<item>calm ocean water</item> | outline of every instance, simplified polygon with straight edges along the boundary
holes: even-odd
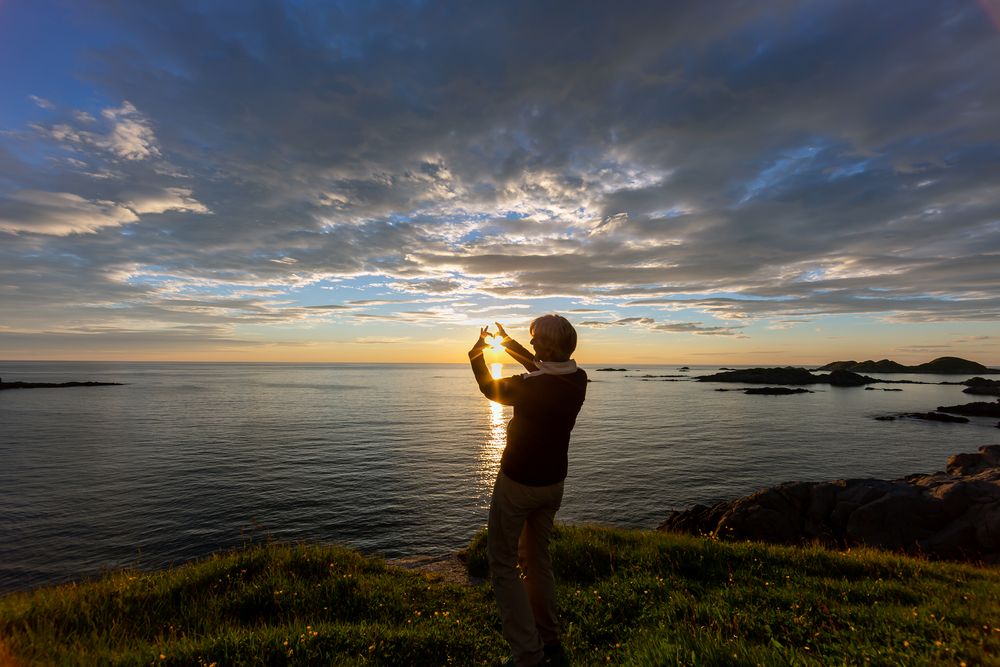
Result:
[[[160,567],[267,537],[337,543],[388,556],[441,554],[462,548],[485,523],[490,492],[504,441],[509,411],[482,398],[467,365],[360,365],[0,362],[0,376],[7,381],[117,380],[127,386],[0,391],[0,592],[77,579],[121,566]],[[702,366],[680,374],[675,366],[644,366],[628,373],[595,372],[571,445],[570,473],[560,520],[652,528],[672,509],[733,497],[788,480],[899,476],[942,469],[948,455],[1000,442],[995,420],[977,419],[967,425],[872,420],[877,415],[973,401],[954,386],[902,385],[902,393],[814,386],[817,393],[775,397],[713,391],[722,384],[641,380],[643,374],[697,375],[717,369]],[[963,380],[967,377],[893,376],[906,379]]]

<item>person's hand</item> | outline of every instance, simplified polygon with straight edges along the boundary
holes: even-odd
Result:
[[[503,327],[499,322],[495,322],[495,326],[497,327],[497,332],[500,337],[507,340],[510,336],[506,332]]]
[[[471,351],[475,352],[483,349],[484,348],[489,347],[489,343],[485,340],[491,336],[487,326],[482,327],[479,333],[479,338],[473,346]]]

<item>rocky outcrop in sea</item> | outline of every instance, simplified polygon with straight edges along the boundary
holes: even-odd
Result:
[[[700,382],[736,382],[749,384],[794,385],[828,384],[841,387],[854,387],[879,382],[879,380],[847,371],[839,370],[824,374],[815,374],[804,368],[792,367],[776,367],[774,368],[756,368],[722,372],[694,378]]]
[[[703,535],[728,540],[755,540],[784,544],[818,544],[837,549],[866,546],[942,559],[1000,563],[1000,445],[980,447],[978,453],[964,453],[949,457],[945,471],[928,474],[914,474],[898,480],[856,479],[821,482],[789,482],[731,501],[674,512],[658,527],[662,530]]]
[[[962,383],[967,387],[962,391],[967,394],[993,396],[1000,396],[1000,381],[987,379],[980,377],[974,377]]]
[[[97,382],[93,381],[79,382],[49,383],[27,382],[4,382],[0,381],[0,391],[5,390],[21,389],[44,388],[59,388],[82,387],[105,386],[121,386],[121,383],[109,382]]]

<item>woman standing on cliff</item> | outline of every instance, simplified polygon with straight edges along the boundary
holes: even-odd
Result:
[[[587,376],[571,358],[578,336],[569,321],[558,315],[543,315],[530,324],[532,353],[507,335],[500,323],[496,324],[505,351],[526,368],[526,374],[494,380],[483,357],[489,327],[481,328],[479,338],[468,354],[481,392],[490,400],[515,408],[507,430],[507,440],[493,492],[489,516],[487,546],[492,583],[502,618],[503,634],[514,654],[510,664],[525,666],[540,664],[546,658],[563,658],[555,600],[555,586],[548,546],[555,515],[560,506],[567,474],[570,433],[586,396]]]

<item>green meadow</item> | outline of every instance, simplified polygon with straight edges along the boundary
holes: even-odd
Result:
[[[867,549],[842,553],[816,548],[799,549],[751,543],[734,544],[650,531],[558,526],[552,546],[567,655],[573,665],[975,665],[1000,664],[1000,569],[920,560]],[[0,665],[328,665],[496,665],[508,658],[489,586],[447,583],[438,576],[388,566],[383,560],[332,546],[260,544],[156,572],[118,571],[89,582],[44,588],[0,597]],[[472,575],[486,576],[485,533],[475,537],[463,557]]]

